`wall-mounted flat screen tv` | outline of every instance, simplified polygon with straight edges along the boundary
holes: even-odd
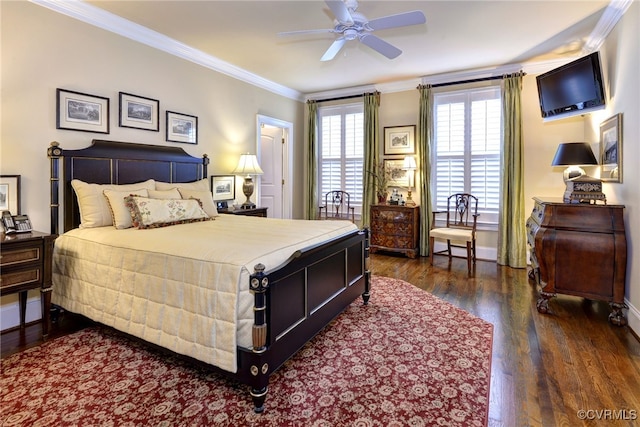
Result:
[[[599,52],[595,52],[589,55],[547,72],[536,77],[541,111],[544,121],[557,119],[580,114],[585,114],[605,107],[605,93],[602,76]]]

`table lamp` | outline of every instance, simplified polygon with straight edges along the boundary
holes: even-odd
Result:
[[[241,209],[253,209],[257,206],[249,200],[254,191],[254,184],[252,175],[260,175],[264,173],[259,164],[256,155],[247,153],[240,156],[240,158],[237,166],[232,173],[245,176],[243,186],[243,192],[246,197],[246,201],[241,205]]]
[[[409,206],[414,206],[417,204],[413,200],[411,190],[413,185],[412,178],[417,167],[416,161],[414,156],[405,156],[402,169],[407,171],[408,177],[408,187],[406,205]]]
[[[577,142],[560,144],[552,162],[552,166],[567,166],[563,174],[563,178],[566,186],[563,201],[568,203],[587,202],[601,200],[606,202],[606,198],[602,192],[602,181],[598,179],[587,176],[581,166],[597,165],[598,163],[588,143]]]

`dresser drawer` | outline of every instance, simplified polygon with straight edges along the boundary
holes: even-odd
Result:
[[[374,215],[378,221],[389,224],[400,223],[411,223],[413,220],[413,211],[409,211],[389,210],[379,210],[375,211]]]
[[[37,287],[40,285],[42,276],[42,269],[38,266],[29,269],[7,272],[3,272],[0,278],[0,289],[5,290],[14,287],[23,287],[29,285],[35,285],[32,287]]]
[[[16,266],[33,262],[40,262],[42,255],[41,247],[27,247],[8,250],[2,250],[0,261],[0,267],[4,269],[11,266]]]

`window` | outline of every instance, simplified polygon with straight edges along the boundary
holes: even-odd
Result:
[[[344,190],[351,194],[351,205],[355,207],[355,211],[357,215],[361,214],[363,177],[364,151],[364,122],[363,103],[319,108],[318,165],[318,200],[324,202],[324,194],[333,190]]]
[[[458,192],[468,192],[478,197],[479,223],[497,224],[500,198],[500,159],[502,143],[502,106],[500,86],[493,86],[489,88],[472,89],[434,94],[434,132],[433,187],[436,200],[434,205],[437,210],[445,210],[448,196]]]

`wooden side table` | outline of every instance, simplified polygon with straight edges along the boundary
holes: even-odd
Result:
[[[56,235],[34,231],[29,233],[22,233],[10,234],[0,233],[0,250],[1,254],[0,261],[0,295],[19,293],[20,327],[24,328],[25,322],[27,296],[28,290],[39,288],[41,293],[42,315],[42,328],[43,338],[48,335],[50,327],[50,318],[52,279],[52,255],[54,242]]]
[[[230,214],[248,216],[267,217],[267,207],[259,207],[251,209],[218,209],[218,213],[223,214]]]
[[[378,250],[397,252],[402,253],[411,258],[415,258],[419,252],[419,206],[379,205],[371,205],[370,226],[371,235],[370,240],[370,252],[374,253]]]

